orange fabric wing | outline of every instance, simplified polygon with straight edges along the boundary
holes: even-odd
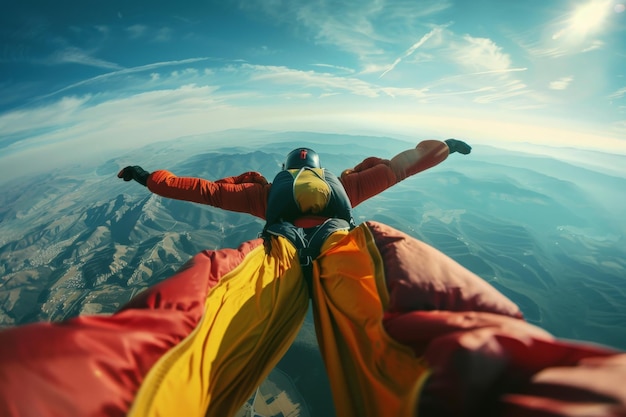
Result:
[[[343,185],[350,200],[352,207],[355,207],[364,201],[376,195],[397,183],[397,180],[393,172],[385,161],[381,159],[379,164],[371,166],[360,171],[357,171],[358,166],[353,170],[347,170],[342,173],[340,180]]]
[[[152,173],[148,179],[147,185],[150,191],[164,197],[194,202],[209,205],[231,211],[248,213],[260,218],[264,219],[267,206],[267,199],[271,185],[258,173],[248,172],[236,177],[231,177],[215,181],[191,177],[179,177],[166,170],[160,170]]]
[[[435,140],[421,141],[415,148],[400,153],[390,160],[371,157],[364,160],[353,169],[344,171],[340,178],[353,207],[374,196],[408,177],[423,171],[440,163],[447,158],[449,151],[448,146],[443,142]]]
[[[449,149],[447,144],[443,142],[435,140],[426,140],[419,143],[416,148],[405,151],[393,157],[390,164],[391,168],[399,181],[437,165],[445,160],[449,154]]]
[[[384,289],[384,275],[379,254],[366,225],[362,224],[349,232],[339,231],[331,235],[322,247],[322,254],[314,261],[313,286],[313,308],[317,335],[333,395],[337,417],[413,417],[413,406],[422,383],[426,379],[428,372],[422,361],[413,354],[410,349],[389,337],[383,326],[384,309],[388,298]]]

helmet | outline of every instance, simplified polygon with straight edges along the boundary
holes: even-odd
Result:
[[[298,169],[304,167],[316,168],[320,168],[319,156],[315,151],[309,148],[297,148],[292,151],[288,154],[285,162],[283,165],[283,169]]]

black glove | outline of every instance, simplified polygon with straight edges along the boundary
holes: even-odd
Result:
[[[462,141],[454,139],[448,139],[444,141],[448,145],[449,149],[449,153],[451,154],[455,152],[458,152],[465,155],[469,154],[471,151],[471,146],[470,146],[466,143]]]
[[[117,176],[125,181],[129,181],[134,180],[141,184],[145,186],[147,185],[147,180],[150,173],[146,171],[139,166],[128,166],[119,171]]]

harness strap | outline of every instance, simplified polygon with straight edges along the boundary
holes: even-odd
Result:
[[[264,229],[262,236],[267,242],[270,236],[282,236],[291,242],[298,251],[300,262],[306,282],[310,290],[312,287],[312,266],[313,260],[319,256],[323,244],[330,235],[339,230],[349,230],[352,228],[349,222],[343,219],[335,218],[329,218],[320,225],[306,229],[296,226],[292,223],[283,221],[270,225]]]

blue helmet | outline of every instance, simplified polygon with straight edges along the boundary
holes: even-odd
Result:
[[[315,151],[309,148],[297,148],[292,151],[288,154],[285,162],[283,165],[283,169],[299,169],[303,167],[320,168],[319,156]]]

